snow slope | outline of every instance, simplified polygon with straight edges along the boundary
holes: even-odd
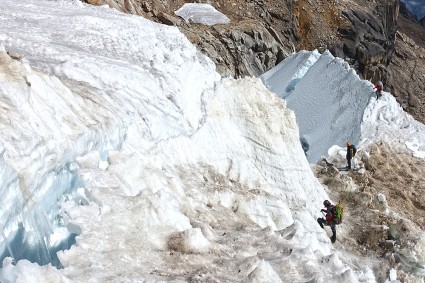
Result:
[[[1,144],[3,154],[0,165],[3,181],[0,219],[4,224],[2,248],[7,251],[15,233],[21,227],[26,230],[27,244],[39,245],[34,254],[50,259],[52,250],[67,232],[77,234],[76,243],[70,249],[58,253],[63,269],[22,260],[13,265],[10,258],[5,259],[0,274],[1,282],[78,282],[207,281],[289,282],[306,281],[331,282],[374,282],[374,275],[367,266],[350,266],[335,255],[327,234],[316,223],[322,201],[328,196],[311,171],[300,144],[294,113],[286,108],[285,102],[266,89],[259,79],[220,79],[211,61],[200,54],[176,28],[159,25],[140,18],[104,8],[94,8],[75,1],[26,1],[20,4],[10,0],[0,0],[2,8],[0,40],[7,50],[20,52],[24,58],[19,61],[12,59],[0,48]]]

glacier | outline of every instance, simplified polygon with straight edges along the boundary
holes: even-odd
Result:
[[[312,172],[308,158],[316,159],[331,147],[347,138],[363,143],[372,142],[368,133],[397,136],[400,145],[421,155],[421,126],[408,117],[393,119],[394,109],[403,113],[396,105],[384,113],[394,102],[388,94],[374,105],[364,93],[370,90],[370,83],[362,81],[342,60],[334,58],[329,54],[299,53],[282,62],[288,75],[284,79],[275,68],[276,84],[264,82],[259,78],[221,78],[211,60],[197,51],[177,28],[156,24],[139,17],[120,13],[105,7],[94,7],[75,1],[28,0],[23,3],[0,0],[3,10],[0,19],[3,29],[0,33],[1,157],[2,194],[1,207],[3,263],[0,273],[2,282],[56,282],[135,282],[172,280],[176,282],[201,281],[297,282],[302,281],[333,282],[376,282],[375,276],[368,264],[355,265],[348,257],[336,252],[327,235],[315,222],[322,204],[329,196]],[[22,238],[24,228],[28,246],[35,246],[35,252],[17,257],[17,248],[10,244]],[[301,106],[315,104],[327,114],[311,119],[301,113],[317,113]],[[301,133],[317,155],[305,155],[300,143]],[[353,89],[356,105],[345,95],[348,89]],[[325,123],[335,116],[336,110],[340,118],[330,127]],[[408,143],[403,132],[394,131],[398,127],[410,132]],[[386,128],[376,121],[397,121]],[[327,85],[313,100],[308,96]],[[355,130],[345,131],[348,122],[355,124]],[[326,93],[336,93],[337,97],[320,98]],[[320,126],[328,137],[321,138]],[[369,107],[383,103],[378,109]],[[346,84],[338,85],[345,78]]]

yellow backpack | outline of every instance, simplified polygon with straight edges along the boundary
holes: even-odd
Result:
[[[337,224],[341,224],[343,220],[344,214],[344,205],[340,202],[335,206],[334,207],[332,213],[332,218],[334,223]]]

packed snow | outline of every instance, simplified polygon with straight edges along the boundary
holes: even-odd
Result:
[[[211,26],[219,24],[226,24],[230,23],[230,19],[226,16],[220,12],[215,9],[214,7],[209,4],[195,3],[185,3],[182,7],[175,12],[176,15],[181,17],[187,22],[202,24]]]
[[[136,16],[123,14],[104,7],[94,7],[75,1],[30,0],[20,3],[10,0],[0,0],[2,6],[0,39],[1,151],[1,209],[3,266],[0,270],[0,282],[142,282],[146,281],[247,282],[375,282],[375,276],[367,263],[356,263],[335,250],[327,234],[316,222],[323,200],[330,198],[311,170],[301,145],[297,121],[311,148],[322,154],[333,145],[340,144],[347,138],[363,144],[371,140],[367,132],[375,132],[380,139],[397,134],[385,131],[401,128],[411,135],[399,134],[399,142],[421,155],[423,138],[413,132],[422,130],[410,117],[397,119],[385,110],[395,102],[388,94],[371,109],[370,95],[362,96],[363,91],[372,91],[370,83],[361,81],[345,63],[329,54],[299,53],[283,63],[294,67],[287,69],[285,101],[269,90],[259,78],[232,79],[219,77],[212,61],[198,52],[176,28],[157,24]],[[289,109],[292,101],[297,105],[297,95],[307,104],[319,103],[320,97],[310,101],[308,97],[316,87],[337,84],[332,80],[342,69],[348,81],[326,101],[332,105],[319,104],[315,107],[338,114],[317,114],[322,123],[311,124],[332,136],[341,129],[341,138],[333,140],[329,137],[319,142],[320,134],[303,130],[311,121]],[[53,260],[56,251],[68,240],[71,244],[57,254],[58,265]],[[357,105],[343,95],[351,87]],[[19,242],[32,253],[16,253]],[[329,117],[339,117],[338,122],[328,129]],[[379,122],[394,121],[397,126],[388,128]],[[328,84],[316,76],[328,72]],[[346,132],[347,119],[356,124]],[[389,279],[394,281],[398,274],[391,271]],[[308,151],[308,158],[318,159]],[[407,115],[394,106],[400,115]],[[299,107],[304,112],[312,109]]]

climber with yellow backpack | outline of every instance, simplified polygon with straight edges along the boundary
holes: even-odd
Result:
[[[336,225],[341,224],[343,219],[343,208],[344,208],[342,203],[338,203],[336,206],[331,204],[330,200],[326,200],[322,203],[325,207],[325,209],[322,209],[321,212],[325,213],[325,218],[318,218],[317,221],[321,227],[323,229],[324,229],[324,225],[326,226],[330,226],[331,229],[333,234],[332,233],[331,241],[333,244],[336,240]]]

